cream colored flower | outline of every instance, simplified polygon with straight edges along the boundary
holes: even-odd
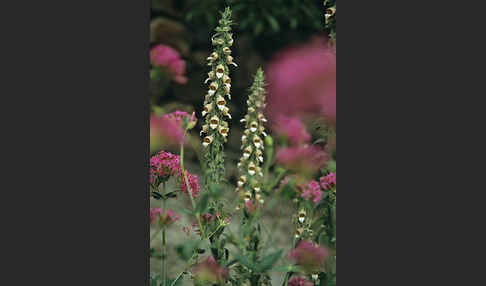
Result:
[[[226,84],[231,84],[231,78],[229,76],[225,75],[223,77],[223,82]]]
[[[257,150],[256,153],[256,155],[259,161],[262,162],[263,162],[264,158],[263,157],[263,152],[261,150]]]
[[[226,102],[224,98],[223,97],[219,95],[216,100],[217,105],[218,109],[222,111],[223,110],[224,110]]]
[[[215,94],[215,93],[218,88],[218,83],[216,82],[212,82],[210,85],[208,94],[211,96]]]
[[[213,136],[206,136],[203,140],[203,146],[206,147],[213,142]]]
[[[299,211],[298,215],[298,219],[300,223],[303,223],[305,221],[306,215],[305,209],[304,211],[303,209]]]
[[[229,112],[229,108],[225,106],[222,111],[222,112],[224,116],[228,116],[230,120],[232,118],[230,113]]]
[[[243,153],[243,157],[246,159],[248,159],[250,156],[252,152],[252,148],[253,147],[249,146],[245,148]]]
[[[256,148],[260,148],[263,147],[262,140],[259,136],[255,135],[253,138],[253,144],[254,144]]]
[[[250,201],[252,196],[250,192],[246,192],[244,198],[245,202],[249,201],[249,199]]]
[[[222,136],[227,137],[228,135],[229,129],[226,127],[222,126],[219,128],[219,132]]]
[[[251,163],[248,166],[248,172],[251,176],[255,175],[256,171],[256,167],[254,163],[253,162],[249,162]]]
[[[212,71],[211,70],[208,74],[208,78],[206,79],[204,83],[206,84],[207,82],[214,79],[214,72]]]
[[[202,116],[204,116],[210,112],[211,112],[212,108],[212,103],[208,104],[206,104],[203,109],[202,114]]]
[[[211,117],[209,124],[209,125],[211,129],[215,129],[217,128],[219,124],[219,120],[217,116],[212,116],[214,117]]]
[[[219,64],[216,68],[216,77],[218,78],[222,78],[224,74],[224,70],[225,70],[223,65]]]
[[[258,127],[258,123],[256,121],[252,121],[250,124],[250,130],[251,132],[255,132],[256,131]]]
[[[231,49],[229,47],[225,47],[222,49],[224,54],[228,55],[231,54]]]
[[[206,124],[202,126],[202,130],[200,131],[200,135],[201,137],[203,133],[207,133],[209,129],[209,126]]]
[[[237,181],[238,187],[242,187],[246,182],[247,181],[246,176],[241,176],[238,181],[238,183]]]
[[[236,68],[237,66],[237,64],[233,62],[233,57],[229,55],[228,54],[227,59],[228,64],[231,64],[235,66]]]

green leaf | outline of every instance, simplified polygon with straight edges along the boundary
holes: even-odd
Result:
[[[200,198],[197,204],[196,208],[196,212],[200,214],[202,214],[206,212],[208,205],[209,199],[209,195],[206,193],[204,193]]]
[[[263,258],[256,268],[258,272],[265,272],[271,269],[275,263],[279,260],[283,252],[283,250],[282,249],[278,250],[278,251]]]
[[[153,192],[151,193],[153,198],[157,200],[158,200],[162,199],[162,195],[158,192]]]
[[[247,257],[240,254],[236,254],[235,258],[244,266],[252,270],[255,270],[255,266],[253,262]]]
[[[275,17],[271,15],[267,15],[267,19],[274,32],[278,32],[280,29],[279,23],[278,22]]]
[[[185,261],[189,260],[192,256],[198,245],[199,244],[198,241],[188,241],[181,244],[180,244],[176,247],[176,251],[181,258]]]
[[[290,27],[293,29],[297,28],[298,24],[298,22],[297,18],[292,18],[290,21]]]

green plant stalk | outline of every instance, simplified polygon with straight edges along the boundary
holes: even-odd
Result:
[[[205,235],[203,227],[201,222],[200,215],[196,210],[196,205],[194,200],[192,191],[190,187],[184,167],[184,139],[183,140],[182,144],[181,142],[180,155],[180,164],[184,179],[184,181],[189,192],[189,195],[193,209],[196,213],[195,214],[201,233],[202,240],[203,239],[205,239]],[[184,134],[183,139],[184,137],[185,139],[186,132],[185,130]]]
[[[291,274],[291,272],[287,272],[284,280],[282,286],[286,286]]]
[[[162,225],[162,272],[163,286],[166,286],[167,280],[167,260],[166,262],[167,256],[166,233],[166,227]],[[162,211],[167,213],[166,204],[166,198],[162,197]],[[164,195],[166,186],[166,182],[163,182],[162,195],[163,197]]]
[[[171,284],[170,286],[174,286],[182,277],[184,273],[188,270],[192,263],[191,262],[193,258],[197,255],[197,252],[194,252],[193,254],[186,265],[185,266],[183,271],[179,273],[179,274],[176,278]]]

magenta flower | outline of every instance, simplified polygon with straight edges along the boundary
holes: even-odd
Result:
[[[158,139],[162,139],[162,145],[169,146],[178,146],[185,140],[184,135],[184,130],[188,130],[193,128],[196,125],[197,119],[194,112],[190,115],[188,113],[181,111],[174,111],[176,112],[169,113],[162,116],[158,116],[152,115],[150,119],[150,131],[151,141],[155,143]]]
[[[329,251],[325,248],[319,246],[309,241],[301,241],[296,248],[292,250],[289,254],[290,258],[295,261],[296,265],[302,267],[307,273],[311,274],[319,272],[322,268],[326,259],[329,255]]]
[[[315,284],[302,277],[294,277],[289,281],[287,285],[290,286],[312,286]]]
[[[332,172],[325,176],[320,178],[320,182],[323,189],[328,190],[332,189],[335,185],[336,187],[336,174],[333,172]]]
[[[268,100],[267,115],[271,122],[278,123],[278,117],[282,114],[289,116],[327,116],[331,123],[335,123],[336,111],[336,56],[335,51],[327,46],[321,38],[316,40],[308,44],[287,49],[277,54],[268,67],[267,71],[268,89]]]
[[[302,190],[301,197],[307,200],[312,200],[315,204],[319,203],[319,202],[322,198],[323,193],[318,182],[314,180],[312,180],[309,184],[303,187]]]
[[[149,182],[153,184],[157,182],[157,178],[163,181],[167,180],[172,176],[176,177],[180,185],[181,191],[185,193],[189,193],[186,185],[180,164],[180,157],[168,152],[162,151],[155,155],[150,158],[150,173]],[[190,174],[186,169],[186,173],[192,193],[194,198],[198,196],[199,190],[198,179],[197,175]]]
[[[149,182],[154,183],[156,178],[161,177],[165,179],[172,176],[178,175],[180,172],[180,160],[179,156],[165,151],[162,151],[155,155],[150,158],[150,175]]]
[[[212,285],[216,284],[220,285],[224,284],[225,280],[227,279],[228,273],[227,269],[220,266],[216,260],[212,257],[208,257],[206,260],[196,265],[193,270],[194,280],[195,278],[196,285]]]
[[[309,174],[313,173],[321,168],[325,167],[328,160],[328,155],[320,148],[314,145],[307,146],[287,147],[278,149],[276,153],[276,160],[278,163],[283,165],[290,170],[304,173]]]
[[[172,78],[176,83],[183,84],[187,83],[188,79],[185,77],[186,65],[185,61],[181,59],[179,53],[171,47],[160,44],[151,49],[150,54],[150,58],[151,62],[154,66],[167,68],[166,69],[172,74]]]
[[[310,143],[311,135],[307,131],[305,126],[302,122],[299,117],[289,117],[284,115],[280,115],[272,127],[272,129],[276,134],[285,136],[289,139],[290,143],[294,145],[298,145],[304,143]]]
[[[190,174],[186,169],[186,174],[193,197],[197,197],[199,192],[198,178],[196,175]],[[180,185],[182,192],[189,193],[189,192],[185,183],[184,179],[181,174],[181,180],[184,182]]]
[[[181,218],[180,217],[180,216],[176,214],[171,210],[167,209],[164,215],[164,212],[162,208],[151,208],[150,211],[150,223],[157,219],[159,224],[164,227],[166,227],[172,224]]]

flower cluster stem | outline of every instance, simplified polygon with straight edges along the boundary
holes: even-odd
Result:
[[[166,286],[167,280],[167,260],[166,262],[167,256],[166,233],[166,228],[163,224],[162,229],[162,272],[163,286]],[[166,204],[166,198],[162,197],[162,211],[167,213]],[[164,196],[166,187],[166,183],[164,182],[163,181],[162,196]]]
[[[205,235],[203,227],[201,222],[200,215],[196,210],[196,205],[194,200],[193,195],[184,167],[184,141],[183,139],[181,144],[180,151],[180,164],[186,186],[189,193],[189,195],[194,212],[195,210],[195,214],[200,230],[202,239],[204,239]],[[186,132],[184,133],[184,137],[185,139]]]

